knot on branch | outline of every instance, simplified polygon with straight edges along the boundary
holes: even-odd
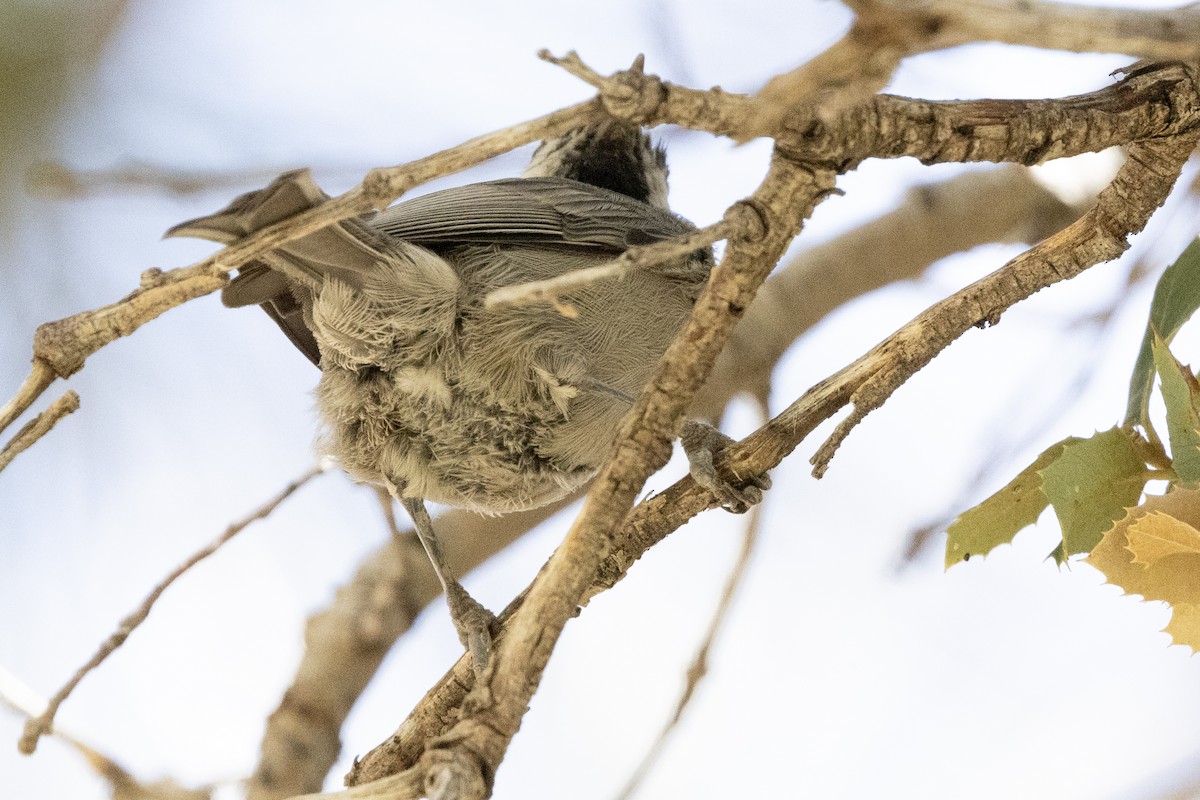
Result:
[[[609,113],[639,124],[649,124],[655,117],[666,96],[666,87],[657,75],[647,75],[644,71],[644,55],[639,54],[629,69],[614,73],[601,88],[601,99]]]
[[[495,771],[484,756],[472,747],[473,734],[481,731],[486,738],[490,732],[481,725],[468,720],[463,720],[443,736],[436,739],[421,757],[418,768],[423,772],[426,796],[448,800],[482,800],[492,795]],[[503,750],[501,746],[498,756],[502,756]]]
[[[91,349],[76,346],[77,338],[74,334],[75,317],[66,319],[42,324],[35,331],[33,338],[33,350],[35,360],[47,365],[57,378],[65,379],[81,369]]]
[[[729,238],[750,243],[759,242],[766,237],[769,227],[767,212],[755,198],[748,198],[733,203],[727,210],[724,216],[724,221],[730,223],[734,228]]]
[[[546,50],[541,50],[539,57],[564,69],[597,89],[605,109],[612,115],[640,125],[650,124],[656,117],[660,107],[666,98],[666,87],[658,76],[644,73],[644,55],[639,54],[627,70],[619,71],[608,77],[602,76],[582,61],[574,50],[561,57],[554,56]]]
[[[850,170],[865,158],[876,154],[874,150],[878,120],[871,115],[873,104],[872,100],[866,104],[833,112],[822,106],[801,104],[792,107],[781,122],[775,144],[775,152],[780,156],[800,165],[825,169],[840,173]]]
[[[371,208],[381,211],[412,188],[417,183],[405,172],[390,168],[374,168],[367,173],[362,182],[361,187],[364,198],[370,203]]]
[[[163,270],[159,268],[151,268],[142,272],[140,276],[139,287],[144,290],[163,285],[166,280],[165,274]]]

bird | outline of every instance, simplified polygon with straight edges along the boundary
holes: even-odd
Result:
[[[711,248],[569,291],[570,316],[549,305],[487,307],[483,300],[492,291],[607,263],[631,247],[674,239],[696,230],[667,206],[667,156],[640,125],[607,116],[540,143],[522,177],[469,184],[416,197],[373,214],[347,219],[292,241],[242,267],[221,294],[227,307],[260,306],[321,373],[315,397],[324,428],[320,444],[354,479],[384,487],[408,510],[442,584],[458,631],[480,671],[487,663],[492,617],[449,573],[423,502],[431,501],[490,514],[530,509],[558,500],[587,483],[608,456],[619,421],[653,373],[655,365],[690,312],[714,265]],[[166,235],[198,237],[226,245],[329,199],[305,169],[286,172],[264,189],[241,195],[222,211],[176,225]],[[735,512],[758,501],[770,480],[758,475],[735,487],[711,475],[711,452],[729,441],[713,429],[693,424],[685,441],[693,466],[708,464],[699,479]]]

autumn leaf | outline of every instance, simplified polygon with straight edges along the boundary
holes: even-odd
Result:
[[[1144,459],[1139,455],[1137,434],[1123,428],[1114,428],[1083,440],[1069,441],[1057,458],[1040,470],[1042,490],[1054,509],[1062,530],[1064,556],[1090,552],[1113,523],[1124,515],[1126,509],[1137,504],[1147,478]]]
[[[1172,606],[1172,620],[1166,629],[1177,643],[1187,645],[1200,652],[1200,557],[1200,489],[1179,487],[1162,496],[1151,497],[1141,506],[1132,510],[1109,530],[1085,560],[1104,574],[1108,582],[1120,587],[1128,594],[1141,595],[1144,599],[1164,601]]]
[[[1130,525],[1127,531],[1127,548],[1133,556],[1133,563],[1148,567],[1168,556],[1182,554],[1200,555],[1200,531],[1188,523],[1168,515],[1160,511],[1152,511],[1145,514]]]
[[[1200,652],[1200,607],[1192,604],[1172,604],[1172,618],[1164,630],[1172,637],[1173,643],[1188,646],[1195,652]]]

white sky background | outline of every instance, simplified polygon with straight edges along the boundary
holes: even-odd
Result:
[[[946,511],[998,442],[1026,443],[971,495],[980,500],[1051,442],[1118,422],[1151,288],[1141,285],[1103,334],[1075,321],[1113,302],[1128,266],[1109,264],[1009,311],[998,328],[966,335],[853,433],[822,482],[809,477],[807,460],[826,425],[774,473],[759,551],[711,661],[711,673],[641,797],[1115,798],[1137,800],[1200,773],[1200,662],[1161,633],[1167,609],[1125,598],[1085,564],[1063,572],[1043,560],[1057,534],[1052,518],[990,556],[942,573],[941,539],[912,564],[897,568],[909,530]],[[850,19],[836,2],[425,3],[138,1],[38,156],[99,170],[139,161],[166,169],[262,172],[249,184],[185,196],[122,190],[67,203],[24,198],[2,260],[0,394],[7,396],[25,375],[34,327],[126,295],[143,269],[189,264],[213,250],[206,243],[158,238],[172,223],[214,210],[283,169],[310,164],[327,191],[343,192],[370,166],[396,164],[591,96],[585,85],[533,57],[537,49],[574,50],[605,73],[646,52],[648,69],[690,87],[750,91],[834,41]],[[260,313],[226,311],[212,296],[176,310],[94,356],[72,382],[83,407],[0,476],[0,665],[48,696],[171,566],[278,490],[311,463],[315,371]],[[63,707],[60,724],[148,780],[168,775],[192,784],[240,777],[252,769],[265,716],[275,707],[301,652],[303,623],[387,534],[371,494],[330,474],[172,587],[141,630]],[[739,519],[711,512],[651,551],[616,590],[598,598],[568,629],[496,782],[496,798],[612,798],[674,707],[688,665],[740,542]],[[880,291],[836,313],[792,349],[779,368],[773,412],[936,300],[1006,261],[1018,249],[994,245],[937,266],[926,278]],[[988,45],[906,62],[891,90],[931,98],[1059,96],[1102,88],[1127,56],[1073,56]],[[392,654],[343,731],[344,755],[328,786],[338,786],[351,758],[383,740],[459,652],[446,612],[437,604]],[[760,182],[769,150],[675,129],[660,132],[670,144],[673,208],[703,226]],[[32,759],[15,754],[20,720],[0,712],[0,797],[100,799],[106,790],[72,751],[48,739]],[[838,182],[847,194],[822,204],[799,245],[823,240],[894,206],[908,185],[954,174],[905,161],[870,163]],[[467,586],[490,607],[501,608],[530,578],[564,533],[563,520],[542,527],[470,577]],[[1161,262],[1179,251],[1195,228],[1179,221],[1161,212],[1135,252]],[[515,154],[437,185],[517,174],[526,155]],[[1056,174],[1074,183],[1102,182],[1113,162],[1102,157]],[[1185,331],[1176,349],[1183,361],[1200,360],[1200,338]],[[678,458],[651,486],[666,486],[685,469]],[[744,433],[754,420],[741,408],[728,425]]]

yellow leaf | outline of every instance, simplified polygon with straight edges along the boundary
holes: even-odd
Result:
[[[1143,515],[1129,525],[1127,533],[1128,542],[1127,547],[1133,557],[1133,563],[1150,566],[1166,556],[1182,554],[1200,555],[1200,530],[1188,523],[1160,511],[1152,511]]]
[[[1190,647],[1193,652],[1200,652],[1200,608],[1193,604],[1180,604],[1173,605],[1171,621],[1164,630],[1171,636],[1174,643]]]
[[[1168,553],[1166,529],[1175,527],[1177,523],[1190,527],[1200,526],[1200,489],[1178,487],[1163,496],[1149,498],[1142,506],[1132,509],[1109,529],[1087,558],[1087,562],[1102,572],[1109,582],[1120,587],[1130,594],[1140,595],[1148,600],[1160,600],[1175,605],[1183,603],[1200,605],[1200,552],[1185,547]],[[1153,555],[1152,561],[1135,563],[1130,535],[1137,543],[1139,555]],[[1165,516],[1176,521],[1165,525],[1157,524],[1153,519],[1144,523],[1152,515]],[[1156,538],[1161,541],[1150,544]]]

